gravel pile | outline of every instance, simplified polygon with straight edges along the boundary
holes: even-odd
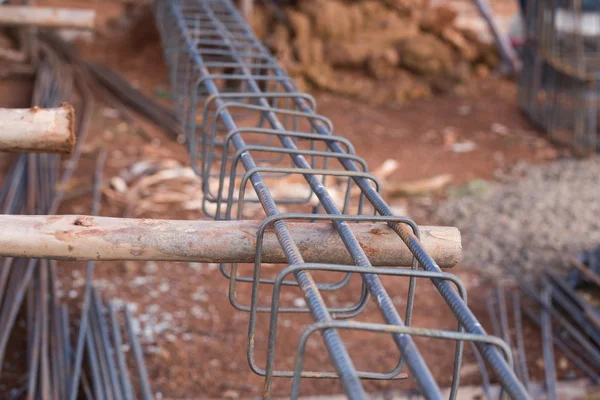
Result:
[[[586,160],[563,160],[548,165],[522,167],[502,183],[489,183],[483,192],[479,184],[477,191],[457,191],[456,197],[444,202],[434,213],[434,218],[446,224],[457,226],[463,234],[463,266],[476,268],[488,276],[505,276],[509,266],[513,265],[530,277],[536,277],[547,267],[564,272],[569,266],[569,258],[577,256],[579,252],[600,244],[600,157]]]

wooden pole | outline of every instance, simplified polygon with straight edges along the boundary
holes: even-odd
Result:
[[[261,221],[209,221],[130,219],[69,215],[61,216],[42,216],[0,215],[0,257],[10,257],[47,258],[69,260],[138,260],[249,263],[254,263],[258,229]],[[354,264],[331,223],[312,223],[290,222],[288,226],[296,243],[306,262],[345,264]],[[374,266],[409,266],[412,262],[412,254],[393,230],[383,223],[362,223],[349,225]],[[459,229],[452,227],[424,227],[420,228],[422,242],[425,248],[441,267],[454,267],[461,259],[461,242]],[[268,263],[287,263],[286,259],[272,228],[265,233],[262,261]]]
[[[5,5],[0,5],[0,25],[19,26],[34,26],[48,28],[94,29],[95,19],[96,14],[94,10],[78,9],[55,8],[31,6]]]
[[[43,152],[68,154],[73,150],[75,142],[74,129],[74,111],[72,106],[65,103],[61,107],[49,109],[41,109],[36,107],[27,109],[0,109],[0,151],[17,152]]]

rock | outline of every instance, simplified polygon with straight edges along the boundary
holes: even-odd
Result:
[[[490,127],[490,131],[493,133],[498,134],[504,136],[508,135],[510,132],[508,128],[504,125],[499,123],[493,123]]]
[[[476,75],[481,78],[485,78],[489,77],[490,73],[490,69],[487,65],[481,64],[477,64],[479,65],[476,65],[474,70]]]
[[[110,178],[109,183],[110,187],[117,192],[123,194],[127,192],[128,190],[128,186],[124,179],[118,176],[117,176]]]
[[[125,261],[123,264],[123,270],[129,275],[133,275],[137,273],[139,269],[139,264],[133,261]]]
[[[446,27],[441,33],[441,37],[455,48],[463,58],[470,62],[474,62],[479,56],[479,53],[477,47],[469,42],[460,32],[451,27]]]
[[[370,43],[372,47],[384,47],[394,45],[396,42],[417,36],[419,32],[419,27],[416,21],[402,17],[396,13],[391,12],[384,5],[377,1],[361,2],[364,20],[362,30],[358,31],[355,35],[364,42]]]
[[[302,298],[295,298],[293,301],[293,303],[294,307],[298,308],[302,308],[306,307],[306,303],[304,299]]]
[[[375,52],[369,55],[367,62],[367,70],[372,77],[376,79],[390,79],[395,78],[400,58],[396,50],[390,47],[379,52]]]
[[[240,398],[240,393],[234,390],[229,389],[231,390],[226,390],[222,395],[223,399],[235,400]]]
[[[403,41],[397,45],[397,50],[401,58],[400,65],[418,74],[432,76],[446,74],[450,72],[452,64],[452,52],[449,47],[433,35],[425,34]]]
[[[301,7],[305,4],[304,8],[300,8],[310,16],[313,23],[316,36],[324,40],[333,39],[347,38],[360,29],[362,25],[362,15],[360,10],[357,6],[334,0],[318,0],[311,2],[300,2]]]
[[[460,29],[456,28],[462,35],[469,44],[476,47],[479,55],[476,62],[485,64],[489,67],[493,68],[497,66],[499,62],[499,58],[496,47],[494,43],[489,43],[481,40],[477,33],[471,30],[467,29]]]
[[[387,7],[395,11],[402,16],[411,17],[415,15],[415,13],[426,6],[429,0],[383,0],[382,3]]]
[[[328,63],[333,67],[356,68],[362,68],[365,64],[372,50],[372,44],[360,41],[343,41],[331,40],[326,43],[325,57]]]
[[[302,13],[287,9],[287,18],[294,34],[293,47],[296,58],[302,64],[309,64],[311,56],[310,47],[310,43],[312,35],[311,28],[311,23],[309,17]]]
[[[445,29],[453,26],[457,16],[457,11],[452,7],[448,5],[441,5],[439,6],[430,8],[425,12],[421,21],[420,20],[420,25],[423,30],[437,34],[441,34]]]
[[[265,42],[270,49],[273,53],[282,63],[286,63],[292,61],[292,53],[290,45],[290,33],[286,25],[282,24],[277,24],[273,32]]]
[[[271,25],[272,16],[270,12],[266,8],[262,7],[254,7],[252,18],[252,20],[250,23],[251,27],[257,38],[264,41],[268,34],[268,30]]]
[[[458,107],[457,113],[458,115],[463,116],[467,116],[471,114],[473,110],[473,108],[469,105],[462,105]]]
[[[147,274],[152,274],[157,272],[159,267],[157,263],[153,261],[149,261],[144,265],[143,272]]]
[[[312,38],[309,46],[310,62],[314,64],[322,64],[324,61],[324,42],[317,38]]]

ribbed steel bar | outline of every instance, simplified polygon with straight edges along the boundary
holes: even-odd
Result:
[[[130,377],[125,358],[122,349],[123,343],[114,305],[108,301],[107,305],[113,341],[116,352],[118,371],[120,382],[124,397],[127,400],[134,400],[135,397],[130,379]]]
[[[520,366],[521,376],[521,380],[529,392],[530,390],[530,381],[525,350],[524,340],[521,311],[521,299],[519,291],[513,291],[512,295],[513,305],[513,315],[515,326],[515,331],[517,351],[518,357],[517,362]]]
[[[571,341],[567,342],[568,338],[562,338],[557,335],[553,335],[552,338],[553,342],[571,362],[584,372],[596,385],[600,383],[600,376],[595,371],[594,367],[588,365],[573,349],[573,344]],[[522,305],[521,306],[524,316],[533,322],[537,326],[541,328],[542,323],[540,317],[536,313]]]
[[[552,301],[552,286],[546,282],[541,294],[541,299],[545,306],[541,308],[541,316],[540,314],[544,365],[546,386],[549,400],[558,400],[556,384],[557,379],[553,346],[552,322],[550,314],[547,309],[550,305]]]
[[[124,314],[126,327],[128,334],[130,345],[133,355],[139,381],[141,399],[146,400],[153,400],[154,397],[150,386],[149,379],[143,358],[143,352],[133,327],[133,318],[127,306],[124,306]]]

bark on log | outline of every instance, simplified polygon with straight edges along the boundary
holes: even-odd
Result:
[[[49,28],[93,29],[95,21],[96,14],[94,10],[78,9],[56,8],[29,6],[5,5],[0,5],[0,25],[23,26],[33,26]]]
[[[71,105],[63,104],[60,108],[42,109],[35,107],[27,109],[0,109],[0,151],[19,152],[43,152],[68,154],[72,151],[75,143],[74,126],[74,111]]]
[[[240,263],[254,263],[257,232],[261,221],[190,221],[139,219],[128,219],[71,215],[59,216],[40,216],[0,215],[0,256],[62,259],[67,260],[147,260]],[[290,222],[288,226],[306,262],[352,264],[351,258],[331,223],[312,223]],[[412,254],[395,232],[383,223],[349,224],[365,252],[374,266],[409,266],[412,261]],[[459,229],[452,227],[433,227],[421,226],[420,231],[424,247],[440,266],[447,268],[455,266],[461,258],[461,242]],[[268,263],[287,263],[286,259],[272,228],[265,233],[262,261]]]

